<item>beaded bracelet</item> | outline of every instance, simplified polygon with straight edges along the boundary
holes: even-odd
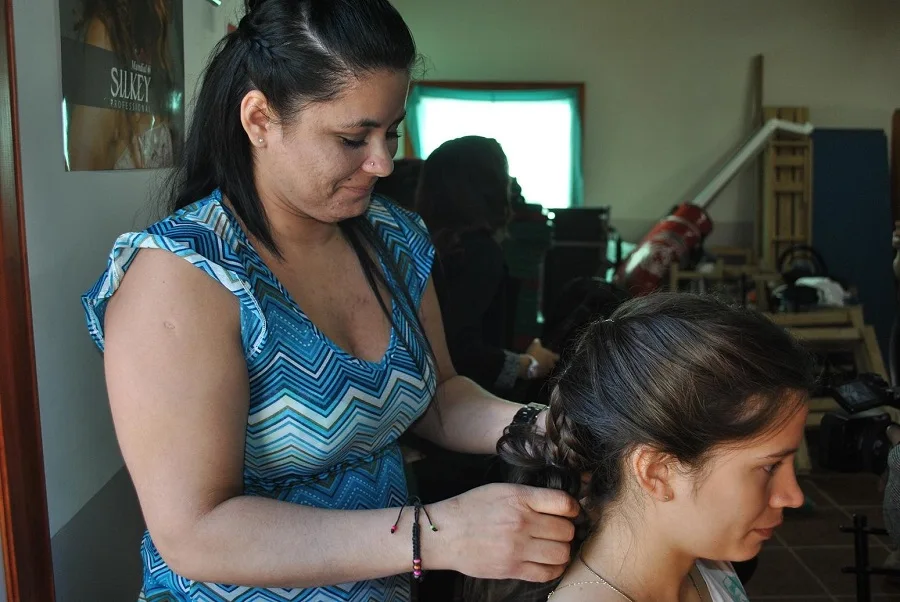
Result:
[[[428,520],[431,531],[436,532],[438,529],[434,524],[427,510],[418,497],[414,496],[409,498],[405,504],[400,509],[397,519],[390,529],[391,534],[396,533],[403,512],[406,506],[410,505],[414,507],[414,518],[412,526],[413,570],[412,573],[415,580],[421,582],[424,578],[424,574],[422,568],[421,549],[420,526],[420,512],[424,512]]]

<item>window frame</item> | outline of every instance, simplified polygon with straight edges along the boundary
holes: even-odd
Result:
[[[585,146],[585,101],[586,95],[584,82],[558,82],[488,81],[438,80],[414,80],[410,86],[410,96],[414,96],[413,92],[417,88],[442,88],[453,90],[482,92],[486,93],[495,92],[520,91],[575,90],[576,108],[580,130],[577,145],[579,154],[577,164],[578,181],[573,181],[573,189],[569,207],[574,208],[584,206],[584,197],[583,182]],[[404,126],[404,157],[421,159],[413,145],[413,141],[408,122]],[[410,109],[407,119],[414,114],[414,110]]]

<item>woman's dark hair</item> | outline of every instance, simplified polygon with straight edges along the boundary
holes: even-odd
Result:
[[[384,196],[393,201],[402,207],[411,211],[415,209],[415,197],[422,166],[424,162],[417,158],[404,158],[395,160],[393,172],[388,176],[379,178],[376,182],[374,189],[374,193]]]
[[[416,210],[428,226],[439,254],[447,253],[456,245],[461,234],[474,231],[496,232],[506,225],[511,214],[510,201],[510,183],[507,158],[500,144],[494,139],[477,136],[467,136],[444,142],[430,154],[422,167],[416,199]]]
[[[220,189],[249,233],[276,255],[280,255],[255,184],[253,152],[239,115],[242,98],[253,89],[262,92],[282,124],[289,124],[307,105],[336,99],[354,78],[381,70],[411,71],[417,59],[416,45],[404,20],[388,0],[247,0],[247,11],[236,29],[221,40],[207,65],[195,105],[180,164],[170,180],[172,210],[182,209]],[[433,354],[404,278],[409,266],[399,266],[386,242],[365,214],[339,223],[341,230],[354,249],[369,284],[395,331],[404,336],[378,290],[379,283],[389,291],[411,329],[414,341],[403,340],[409,350],[414,342],[423,350],[424,361],[433,360]],[[383,274],[376,262],[385,266],[387,274]],[[427,366],[420,365],[424,375]]]
[[[508,429],[497,445],[499,454],[511,467],[511,481],[562,490],[587,501],[587,508],[597,517],[622,494],[626,479],[626,457],[638,446],[647,444],[700,474],[711,455],[719,446],[752,441],[782,426],[806,403],[806,394],[815,380],[810,355],[782,328],[757,311],[730,306],[711,297],[676,293],[661,293],[625,301],[608,319],[594,322],[581,335],[558,379],[551,399],[546,436],[538,436],[532,428]],[[470,601],[543,600],[556,583],[538,587],[513,581],[469,582]],[[582,483],[585,474],[591,475],[587,484]]]

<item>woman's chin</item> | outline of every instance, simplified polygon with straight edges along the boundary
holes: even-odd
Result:
[[[366,213],[371,202],[371,193],[369,195],[351,198],[347,196],[334,203],[329,208],[328,214],[319,219],[319,221],[330,223],[337,223],[358,217]]]
[[[763,546],[765,540],[759,540],[761,541],[746,544],[732,554],[729,554],[728,561],[733,562],[743,562],[748,561],[756,557],[760,552]]]

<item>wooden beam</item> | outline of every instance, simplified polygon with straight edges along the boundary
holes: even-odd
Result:
[[[838,326],[848,326],[852,323],[849,310],[835,309],[833,310],[823,310],[810,312],[790,313],[766,313],[767,317],[777,324],[788,327]]]
[[[790,333],[803,342],[812,343],[828,344],[833,343],[859,342],[863,340],[863,334],[858,329],[850,327],[818,327],[814,328],[789,328]]]
[[[15,69],[12,0],[0,0],[0,37],[0,123],[0,250],[3,260],[0,264],[0,534],[3,550],[8,602],[48,602],[55,599],[40,421],[38,403],[24,224]]]

